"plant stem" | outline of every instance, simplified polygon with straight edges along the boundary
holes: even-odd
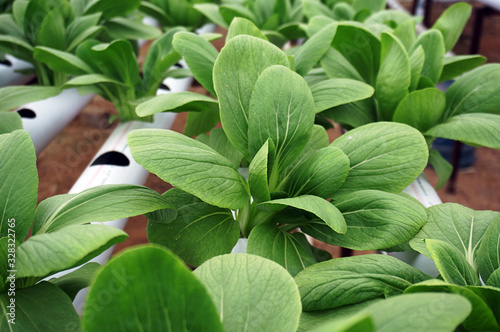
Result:
[[[258,209],[256,203],[252,203],[246,205],[238,214],[237,219],[240,225],[240,230],[244,237],[248,238],[253,228],[262,223],[271,222],[273,218],[279,211],[263,211]]]
[[[51,82],[48,74],[43,64],[39,62],[35,61],[34,63],[36,75],[37,76],[39,85],[44,86],[51,86],[53,82]]]

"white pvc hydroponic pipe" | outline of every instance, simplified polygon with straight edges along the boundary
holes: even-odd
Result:
[[[60,131],[70,123],[85,105],[89,103],[93,96],[92,94],[84,96],[80,95],[75,87],[74,89],[63,90],[63,92],[57,96],[25,105],[18,110],[22,118],[23,127],[30,135],[35,147],[37,155],[58,135]]]
[[[15,71],[29,69],[34,67],[30,63],[20,60],[7,54],[5,57],[6,63],[0,64],[0,87],[12,85],[22,85],[28,82],[33,79],[35,75],[24,75]]]
[[[442,202],[432,185],[428,181],[423,172],[415,181],[402,191],[410,195],[418,200],[427,208],[434,205],[441,204]],[[434,262],[429,258],[415,251],[397,252],[386,252],[382,251],[382,253],[395,257],[415,267],[428,275],[435,277],[439,274]]]

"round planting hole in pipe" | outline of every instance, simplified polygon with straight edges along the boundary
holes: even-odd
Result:
[[[5,66],[8,67],[12,67],[12,62],[7,59],[2,59],[4,60],[0,60],[0,64]]]
[[[22,108],[17,111],[22,118],[27,118],[32,119],[36,118],[36,114],[33,110],[26,108]]]
[[[184,68],[182,64],[179,62],[173,65],[173,66],[178,68],[182,68],[180,69]]]
[[[92,162],[93,163],[89,166],[105,165],[120,166],[129,166],[130,162],[128,158],[122,153],[115,151],[110,151],[101,155]]]
[[[171,91],[171,89],[166,84],[162,82],[159,86],[158,89],[162,90]]]

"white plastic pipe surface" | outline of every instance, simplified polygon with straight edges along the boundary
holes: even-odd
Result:
[[[21,60],[7,54],[5,57],[10,63],[10,65],[0,64],[0,87],[12,85],[22,85],[28,82],[35,77],[33,75],[24,75],[15,71],[19,70],[23,70],[28,69],[34,67],[29,63]]]
[[[423,173],[415,181],[406,188],[403,191],[420,201],[426,208],[434,205],[441,204],[442,202],[432,185],[431,185]],[[415,267],[425,273],[435,278],[439,273],[433,261],[427,257],[415,251],[408,251],[406,252],[381,252],[383,253],[397,258]]]
[[[33,112],[36,117],[30,118],[23,117],[22,120],[24,129],[29,133],[34,144],[37,155],[57,136],[59,132],[71,122],[84,106],[90,102],[94,95],[90,94],[85,96],[80,95],[75,87],[74,89],[63,90],[63,92],[57,96],[43,100],[27,104],[20,108],[29,110]]]

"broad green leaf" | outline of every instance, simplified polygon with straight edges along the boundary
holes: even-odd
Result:
[[[490,224],[486,230],[479,246],[477,253],[477,267],[483,281],[487,282],[494,271],[500,269],[500,216],[498,216],[492,220]]]
[[[19,107],[28,103],[53,97],[61,93],[61,89],[59,87],[39,86],[9,86],[7,87],[0,88],[0,112],[4,112]]]
[[[187,117],[186,124],[184,130],[184,135],[191,137],[197,136],[209,132],[220,122],[219,109],[209,109],[202,112],[189,112]],[[236,150],[236,151],[241,157],[240,161],[244,156]]]
[[[460,251],[470,265],[476,269],[477,250],[484,235],[486,230],[492,221],[499,216],[499,212],[487,211],[476,211],[455,203],[444,203],[427,208],[428,220],[426,224],[410,242],[411,247],[415,250],[431,258],[431,256],[425,245],[424,239],[430,239],[441,240],[450,243]]]
[[[241,17],[249,20],[253,22],[257,22],[257,19],[252,11],[242,5],[235,3],[228,3],[220,6],[219,8],[219,12],[221,16],[228,25],[232,22],[235,17]]]
[[[369,313],[360,313],[347,318],[343,318],[331,320],[326,323],[321,325],[318,327],[310,331],[312,332],[357,332],[355,331],[364,332],[374,332],[374,323],[372,318]]]
[[[107,34],[114,40],[118,39],[137,40],[142,39],[146,40],[150,40],[162,36],[162,31],[156,27],[145,24],[140,21],[135,21],[131,19],[123,17],[116,17],[104,23],[104,26]]]
[[[267,38],[257,26],[251,21],[245,18],[241,17],[235,17],[231,23],[228,29],[226,39],[226,43],[233,38],[239,35],[248,35],[263,39],[267,41]]]
[[[370,254],[366,255],[341,258],[331,260],[313,265],[300,272],[295,278],[300,291],[304,311],[321,310],[340,307],[347,305],[359,303],[368,300],[383,297],[388,294],[392,295],[402,293],[408,287],[415,283],[430,279],[430,277],[413,267],[391,256]]]
[[[427,249],[430,253],[432,258],[442,277],[445,281],[449,283],[463,286],[470,285],[481,285],[477,273],[471,265],[467,262],[463,253],[451,244],[447,242],[439,240],[427,239],[425,241]]]
[[[310,38],[302,45],[298,49],[295,55],[295,62],[296,72],[302,76],[304,76],[320,61],[331,45],[337,29],[337,23],[331,23],[325,27],[320,31]]]
[[[178,32],[173,39],[173,45],[175,49],[184,59],[188,65],[196,80],[214,96],[216,96],[213,80],[213,72],[214,64],[219,54],[213,45],[199,36],[195,34],[184,32]]]
[[[174,188],[167,191],[163,195],[168,203],[176,209],[178,215],[173,221],[163,210],[147,214],[149,221],[147,231],[148,239],[151,243],[163,245],[171,250],[188,264],[197,267],[207,260],[218,255],[230,253],[239,238],[240,233],[238,224],[234,219],[230,210],[220,208],[207,204],[196,197],[179,189]]]
[[[444,138],[461,141],[466,143],[498,149],[500,149],[500,132],[498,129],[500,125],[500,116],[495,114],[481,113],[473,113],[469,114],[462,114],[450,117],[447,121],[434,127],[425,132],[425,135]]]
[[[50,197],[40,203],[36,211],[32,230],[33,234],[48,233],[70,225],[83,224],[91,222],[102,222],[130,217],[161,209],[166,209],[170,207],[164,198],[154,190],[142,186],[132,185],[103,185],[87,189],[77,194],[67,194]],[[171,210],[170,212],[175,215],[175,211]]]
[[[181,134],[168,130],[161,130],[145,129],[132,131],[128,136],[128,142],[134,159],[149,171],[157,175],[174,186],[200,198],[207,203],[223,208],[238,209],[246,205],[250,199],[248,186],[231,161],[221,155],[206,145],[189,138]]]
[[[56,49],[63,50],[65,47],[66,29],[63,15],[62,10],[54,9],[47,13],[42,19],[42,23],[38,32],[37,39],[38,43],[37,44]]]
[[[357,11],[364,10],[362,9],[367,9],[371,11],[372,13],[380,11],[385,9],[386,7],[386,0],[355,0],[353,3],[353,8]]]
[[[333,16],[336,20],[340,21],[347,20],[354,20],[355,15],[356,13],[352,6],[347,3],[339,2],[333,7]]]
[[[215,128],[210,131],[210,136],[200,135],[197,139],[210,147],[228,159],[233,163],[235,167],[240,167],[241,160],[243,159],[243,155],[237,150],[232,146],[224,132],[222,128]],[[208,138],[207,140],[200,139],[200,136],[204,136]]]
[[[376,303],[366,308],[364,312],[370,313],[373,318],[376,331],[384,332],[397,331],[417,332],[423,329],[430,332],[453,331],[465,320],[471,311],[471,305],[464,297],[454,294],[425,294],[407,294],[393,297]]]
[[[381,59],[380,68],[377,76],[375,88],[376,90],[375,94],[378,102],[378,108],[379,120],[384,121],[388,121],[392,120],[393,115],[401,100],[407,96],[411,81],[411,71],[410,60],[403,44],[395,37],[386,33],[382,33],[381,38]]]
[[[142,67],[143,77],[143,83],[146,90],[144,95],[149,96],[153,96],[155,95],[159,85],[164,81],[166,77],[170,75],[169,71],[170,67],[176,63],[181,59],[181,55],[174,50],[172,43],[174,35],[178,32],[184,30],[180,27],[171,29],[162,36],[154,41],[149,48]]]
[[[273,8],[275,4],[277,1],[255,0],[256,1],[249,2],[247,6],[255,15],[259,24],[263,24],[273,13]],[[234,20],[230,23],[233,24]],[[234,18],[237,19],[239,18]]]
[[[85,10],[85,14],[90,14],[100,12],[102,13],[102,18],[107,19],[116,17],[125,16],[131,13],[135,10],[140,6],[140,0],[124,0],[117,2],[113,0],[100,0],[98,1],[91,1],[87,3]]]
[[[399,104],[395,110],[392,120],[400,123],[404,123],[413,127],[422,132],[425,132],[440,122],[442,118],[446,105],[446,98],[444,93],[435,88],[427,88],[429,89],[417,90],[407,95]]]
[[[444,11],[432,27],[432,29],[437,29],[443,34],[446,50],[446,52],[451,51],[460,37],[467,22],[471,14],[472,10],[472,5],[462,2],[461,3],[457,3],[451,6]]]
[[[276,225],[268,224],[260,224],[251,230],[248,242],[247,253],[257,255],[271,260],[279,264],[283,267],[293,276],[305,268],[317,263],[310,246],[303,234],[299,232],[291,234],[285,231],[280,230]]]
[[[292,171],[285,185],[285,190],[290,196],[307,195],[312,195],[324,198],[331,198],[336,191],[342,186],[349,173],[350,165],[348,157],[340,149],[333,146],[330,146],[316,151],[311,157],[307,159]]]
[[[484,286],[466,286],[467,289],[470,290],[480,297],[488,306],[491,310],[496,319],[497,323],[496,328],[500,330],[500,287],[496,287],[489,285]],[[489,328],[493,330],[495,325],[491,324]],[[494,322],[491,320],[492,324]]]
[[[96,44],[92,40],[82,44],[77,48],[76,55],[94,69],[93,70],[94,73],[105,75],[130,87],[134,87],[140,82],[139,69],[136,57],[130,42],[125,40],[115,40],[108,44]],[[81,77],[76,77],[75,80]]]
[[[373,14],[366,19],[363,23],[369,25],[380,24],[384,24],[392,28],[395,26],[399,27],[401,24],[405,23],[409,20],[413,22],[413,26],[415,25],[415,21],[409,13],[403,11],[397,10],[389,9],[387,10],[381,10]],[[415,31],[415,29],[412,30]]]
[[[39,46],[34,49],[34,57],[36,60],[45,64],[54,71],[62,73],[69,75],[79,75],[88,74],[92,72],[92,68],[87,65],[87,64],[77,57],[75,55],[55,49],[46,47]]]
[[[303,150],[301,154],[285,171],[280,173],[279,182],[286,182],[289,176],[292,171],[310,158],[320,149],[325,148],[329,146],[329,139],[328,135],[326,131],[322,126],[318,125],[314,125],[313,128],[311,138]]]
[[[315,328],[319,328],[323,325],[330,326],[324,323],[334,321],[347,320],[354,316],[361,315],[365,315],[360,313],[363,309],[371,305],[384,300],[377,297],[377,299],[368,300],[357,304],[345,306],[339,308],[314,311],[302,311],[298,332],[309,332]],[[365,332],[365,330],[360,331],[354,330],[355,331],[347,330],[350,332]]]
[[[139,116],[146,116],[162,112],[175,112],[177,113],[187,111],[206,112],[217,111],[219,109],[217,100],[207,96],[188,91],[181,91],[183,92],[170,93],[159,95],[149,100],[138,105],[136,111]]]
[[[250,99],[248,115],[248,151],[252,158],[270,137],[276,148],[276,160],[278,164],[278,169],[283,169],[298,157],[310,138],[314,120],[314,103],[312,94],[306,82],[302,77],[283,66],[271,66],[263,71],[257,80]],[[221,100],[221,117],[223,121],[223,105]],[[228,128],[224,126],[225,131],[230,139]]]
[[[120,87],[126,87],[125,83],[114,79],[108,76],[100,74],[89,74],[87,75],[83,75],[75,77],[66,82],[64,86],[65,88],[72,87],[87,86],[91,86],[99,84],[108,84],[117,85]]]
[[[220,332],[224,331],[213,302],[206,289],[181,260],[165,249],[155,246],[143,246],[127,250],[111,260],[99,272],[90,289],[83,313],[82,330],[86,332],[101,330],[108,331],[165,331],[169,332],[179,330],[195,332]],[[103,305],[103,294],[109,294],[105,305]]]
[[[493,271],[493,272],[488,279],[486,283],[487,286],[491,286],[493,287],[500,288],[500,268]]]
[[[411,82],[409,90],[410,92],[416,90],[420,81],[421,75],[425,60],[425,53],[423,48],[424,47],[420,46],[413,51],[410,56],[411,76]]]
[[[297,197],[272,200],[267,202],[261,203],[258,206],[259,208],[271,211],[279,210],[287,206],[312,213],[318,218],[323,221],[332,229],[336,232],[343,234],[347,229],[345,220],[340,211],[336,207],[326,200],[317,196],[307,195],[297,196]]]
[[[441,76],[443,68],[443,59],[446,52],[443,37],[439,30],[432,29],[422,33],[418,38],[414,44],[411,53],[416,50],[421,45],[425,54],[425,59],[421,75],[427,77],[432,83],[436,84]]]
[[[448,89],[446,93],[447,101],[447,105],[446,118],[465,113],[487,113],[498,114],[498,105],[500,102],[500,64],[487,64],[471,71],[457,79]]]
[[[14,236],[17,241],[22,242],[28,233],[31,226],[37,200],[38,179],[37,174],[35,150],[29,135],[25,130],[17,130],[9,134],[0,135],[0,232],[0,237],[9,237]]]
[[[406,289],[405,294],[416,293],[426,293],[433,292],[441,294],[445,292],[460,295],[464,297],[470,302],[472,309],[470,314],[463,323],[465,328],[473,330],[494,330],[498,326],[492,311],[484,300],[479,296],[472,289],[477,287],[469,287],[471,286],[464,287],[447,283],[443,281],[435,279],[431,279],[411,286]]]
[[[399,24],[396,29],[394,29],[393,33],[401,42],[405,47],[407,51],[410,51],[417,38],[416,25],[414,20],[410,18]]]
[[[3,13],[1,14],[0,15],[0,34],[5,35],[9,35],[23,39],[24,37],[24,33],[22,29],[22,25],[18,25],[16,21],[15,20],[14,15],[9,13]]]
[[[250,332],[271,331],[282,332],[295,331],[298,326],[301,309],[300,296],[296,284],[288,272],[278,264],[259,256],[244,254],[233,254],[215,257],[196,269],[194,273],[202,282],[208,290],[218,310],[223,324],[226,331],[246,331]]]
[[[347,225],[347,232],[341,235],[322,231],[326,227],[319,224],[309,224],[303,227],[303,231],[322,241],[357,250],[373,250],[386,248],[401,244],[411,239],[425,223],[427,218],[424,206],[413,198],[374,190],[361,190],[334,198],[333,202],[343,215]]]
[[[38,38],[40,28],[43,23],[45,17],[53,10],[58,10],[55,7],[59,4],[63,4],[59,1],[54,1],[50,3],[46,1],[40,0],[30,0],[26,7],[24,12],[23,27],[24,34],[28,41],[33,45],[37,44],[39,43]]]
[[[100,264],[94,262],[90,262],[71,272],[60,277],[54,278],[49,279],[48,281],[55,285],[65,292],[72,301],[79,291],[84,288],[88,287],[95,276],[97,271],[101,266]]]
[[[428,150],[424,137],[415,129],[403,124],[379,122],[363,126],[350,131],[334,141],[332,145],[341,149],[349,157],[351,169],[344,185],[339,190],[343,192],[349,192],[362,189],[372,189],[395,193],[399,193],[413,181],[423,170],[427,164]]]
[[[315,106],[315,112],[319,113],[325,110],[341,105],[350,103],[368,98],[372,96],[374,92],[373,88],[365,83],[356,80],[336,78],[338,79],[332,79],[324,80],[311,86],[311,90],[313,95]]]
[[[228,27],[228,25],[224,20],[219,11],[219,7],[217,4],[211,3],[202,3],[198,4],[195,4],[193,7],[208,18],[210,21],[221,27],[226,28]]]
[[[444,158],[442,156],[438,150],[434,149],[430,149],[429,156],[429,162],[436,173],[438,177],[438,182],[436,186],[436,190],[441,189],[447,182],[451,175],[453,170],[453,166]]]
[[[268,67],[274,65],[288,66],[288,58],[279,48],[261,39],[246,35],[241,35],[232,39],[225,45],[215,63],[213,77],[215,90],[220,103],[220,114],[223,127],[230,141],[246,158],[250,160],[250,154],[248,150],[248,122],[250,101],[255,83],[262,72]],[[263,142],[255,148],[255,152],[263,143]]]
[[[14,36],[6,35],[0,35],[0,50],[17,58],[29,62],[33,62],[33,47],[27,42],[22,38]]]
[[[439,82],[443,82],[454,79],[467,72],[481,65],[486,61],[485,57],[478,55],[458,55],[460,56],[444,57],[444,67]]]
[[[368,28],[357,22],[343,22],[338,25],[332,46],[335,48],[353,65],[363,78],[365,82],[373,86],[376,80],[376,75],[379,69],[380,63],[380,55],[381,43],[374,34],[367,30]]]
[[[329,78],[345,78],[349,79],[356,80],[363,82],[364,80],[356,69],[340,52],[333,48],[329,48],[321,60],[320,63],[325,72]]]
[[[341,105],[336,107],[332,109],[326,110],[320,114],[342,125],[347,128],[354,128],[362,126],[376,121],[376,109],[375,105],[374,98],[369,98],[357,102]]]
[[[101,13],[96,13],[94,14],[76,17],[68,26],[66,30],[67,40],[68,45],[66,49],[67,53],[71,51],[85,40],[89,38],[94,34],[101,30],[103,28],[98,24],[101,17]]]
[[[333,14],[332,12],[328,10],[328,14],[326,11],[315,16],[309,19],[308,25],[304,26],[303,24],[298,26],[302,27],[300,28],[305,31],[307,37],[312,37],[326,26],[332,23],[336,22],[336,20],[332,18]],[[318,2],[320,1],[315,0],[312,0],[312,2]],[[305,1],[301,1],[305,4],[307,2]],[[331,16],[326,16],[326,14],[330,15]]]
[[[314,18],[316,16],[326,16],[334,18],[333,17],[333,13],[330,9],[329,7],[328,7],[320,1],[318,0],[302,0],[302,4],[304,15],[310,20]]]
[[[82,43],[87,40],[88,40],[99,33],[104,28],[101,26],[94,26],[84,31],[79,35],[74,38],[66,49],[67,52],[73,51],[76,48]]]
[[[269,184],[269,178],[271,175],[273,169],[275,156],[275,148],[272,140],[268,139],[254,157],[249,166],[249,173],[248,182],[253,199],[258,203],[271,200]]]
[[[34,286],[27,288],[16,289],[15,293],[15,297],[9,297],[7,292],[0,294],[0,304],[3,309],[0,315],[0,330],[5,331],[67,331],[68,327],[78,330],[80,324],[80,320],[69,297],[60,289],[56,286],[48,282],[42,282]],[[11,298],[15,298],[15,325],[7,322],[14,317],[5,314],[10,311],[9,307]]]
[[[122,241],[127,237],[127,234],[117,228],[101,225],[88,224],[90,225],[74,225],[66,227],[55,232],[36,235],[31,237],[21,245],[17,247],[16,257],[17,273],[17,278],[30,277],[45,277],[54,273],[80,265],[88,261],[113,245]]]
[[[20,115],[16,112],[0,112],[0,135],[13,132],[14,131],[19,129],[23,129],[23,126],[22,121]]]

